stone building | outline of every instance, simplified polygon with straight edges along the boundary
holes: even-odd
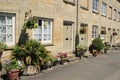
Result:
[[[51,51],[53,54],[57,54],[59,52],[66,52],[70,53],[74,51],[75,49],[75,45],[78,41],[80,45],[86,46],[88,47],[91,43],[92,40],[97,37],[100,36],[102,40],[110,43],[115,44],[120,42],[120,4],[119,0],[0,0],[0,41],[4,42],[5,43],[10,47],[14,47],[15,43],[16,45],[20,39],[21,31],[23,27],[24,21],[26,19],[29,17],[36,17],[37,19],[37,23],[38,27],[35,29],[29,29],[28,31],[30,40],[31,39],[35,39],[39,41],[44,45],[46,46],[47,50]],[[81,30],[82,29],[86,32],[82,33],[81,34]],[[113,35],[114,31],[118,35]],[[78,32],[78,39],[76,39],[76,36]]]
[[[75,43],[74,36],[75,38],[76,20],[76,10],[75,1],[73,0],[0,0],[0,41],[4,42],[5,43],[10,47],[14,47],[15,44],[17,44],[21,36],[20,37],[23,28],[24,20],[29,18],[30,17],[36,17],[37,19],[37,24],[39,26],[35,29],[28,29],[27,32],[29,33],[29,37],[30,39],[34,39],[39,41],[50,51],[54,54],[56,54],[59,52],[72,52],[74,51]]]
[[[79,30],[85,28],[86,28],[87,32],[86,34],[82,34],[81,32],[80,36],[79,41],[81,45],[88,46],[90,45],[92,40],[97,37],[100,36],[100,38],[104,41],[102,42],[107,42],[111,44],[112,45],[114,45],[120,42],[120,1],[118,0],[77,0],[79,1],[78,5],[79,7],[79,13],[78,11],[79,15],[78,14],[79,19],[78,21],[79,27],[78,25],[79,29]],[[118,35],[114,35],[114,33],[116,34]]]

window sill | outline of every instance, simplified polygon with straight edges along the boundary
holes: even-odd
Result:
[[[116,19],[113,19],[113,21],[116,21]]]
[[[93,10],[92,12],[96,14],[99,14],[98,11]]]
[[[88,8],[81,6],[81,8],[88,11]]]
[[[107,17],[111,20],[113,19],[111,17]]]
[[[106,15],[102,14],[103,17],[108,17]]]
[[[54,44],[52,43],[47,43],[42,45],[46,46],[54,46]]]
[[[75,6],[75,1],[71,2],[73,1],[65,0],[63,0],[64,2],[72,5]]]

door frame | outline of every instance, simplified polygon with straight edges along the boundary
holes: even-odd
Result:
[[[63,23],[63,33],[64,31],[65,24],[66,25],[71,25],[71,30],[72,30],[71,35],[72,41],[71,39],[71,44],[70,51],[66,51],[69,52],[73,52],[74,48],[74,22],[70,21],[68,21],[64,20]],[[64,32],[63,34],[63,51],[65,51],[64,47]]]

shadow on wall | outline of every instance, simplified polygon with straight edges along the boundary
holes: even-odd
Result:
[[[21,32],[18,43],[19,46],[26,43],[27,39],[28,41],[29,39],[28,33],[26,33],[26,30],[21,30]]]

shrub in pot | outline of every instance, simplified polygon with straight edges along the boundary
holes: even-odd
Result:
[[[37,69],[35,71],[31,71],[30,75],[31,74],[34,74],[39,72],[40,70],[40,66],[41,66],[43,62],[47,62],[48,60],[48,56],[46,48],[40,43],[38,41],[34,40],[30,40],[28,41],[24,44],[20,46],[16,45],[13,51],[13,54],[12,54],[15,58],[19,59],[24,60],[26,67],[26,74],[28,74],[30,73],[27,73],[27,69],[30,70],[27,68],[32,68],[30,67],[35,68]]]
[[[93,51],[94,50],[96,50],[98,53],[103,49],[104,45],[101,39],[99,38],[95,38],[92,42],[92,43],[89,47],[90,52],[93,54],[94,54]]]

